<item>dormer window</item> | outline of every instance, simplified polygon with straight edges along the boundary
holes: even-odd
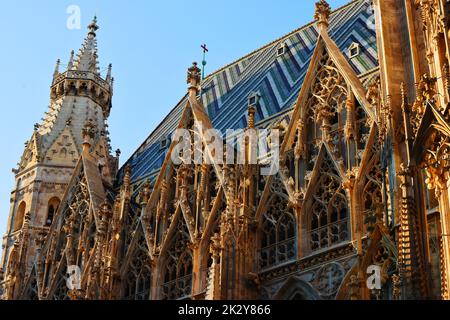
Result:
[[[278,57],[284,55],[286,51],[287,47],[285,43],[283,43],[278,47],[277,51],[277,55]]]
[[[353,42],[350,46],[348,50],[348,54],[350,59],[351,59],[359,55],[360,53],[360,44]]]
[[[256,93],[251,93],[248,99],[248,106],[251,107],[256,107],[258,103],[260,96]]]

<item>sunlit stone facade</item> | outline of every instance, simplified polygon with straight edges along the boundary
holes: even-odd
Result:
[[[334,11],[322,0],[316,4],[315,21],[282,37],[202,79],[196,63],[188,69],[188,92],[120,170],[117,163],[120,152],[110,155],[107,123],[113,91],[111,67],[105,79],[97,72],[96,19],[89,26],[89,33],[77,57],[71,56],[67,70],[61,73],[58,62],[53,79],[50,109],[29,140],[16,173],[16,185],[12,193],[9,224],[3,244],[0,285],[4,299],[303,299],[449,299],[450,261],[449,103],[450,95],[449,46],[450,2],[443,0],[356,0]],[[191,135],[200,138],[202,152],[213,153],[205,133],[210,129],[242,129],[243,133],[253,130],[276,129],[280,132],[279,171],[274,175],[261,175],[262,163],[175,163],[173,154],[178,141],[171,136],[176,128],[188,129]],[[380,270],[379,288],[367,286],[373,268]],[[250,145],[235,146],[224,143],[224,153],[235,147],[247,155]],[[270,142],[266,158],[275,155]]]

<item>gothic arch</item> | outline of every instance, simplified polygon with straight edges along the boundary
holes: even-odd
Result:
[[[49,293],[46,299],[55,300],[71,300],[68,294],[69,290],[68,285],[67,287],[68,282],[66,278],[68,269],[67,268],[66,254],[63,252],[60,263],[56,265],[56,270],[54,279],[53,284],[49,288]]]
[[[27,277],[25,287],[23,292],[22,295],[26,301],[27,300],[31,301],[34,300],[40,300],[39,297],[39,291],[37,279],[36,268],[34,265],[31,271],[29,276]]]
[[[125,273],[123,296],[125,300],[149,300],[150,298],[152,278],[151,275],[151,262],[148,249],[144,235],[142,230],[138,230],[139,236],[134,248],[132,256]]]
[[[299,277],[293,276],[288,278],[278,291],[272,298],[274,300],[322,300],[319,294],[309,283],[302,280]]]
[[[304,211],[306,218],[308,230],[309,248],[310,251],[315,251],[331,247],[349,239],[350,232],[349,227],[350,212],[347,197],[342,185],[342,180],[327,150],[321,151],[322,157],[319,167],[315,168],[316,172],[315,182],[310,184],[313,188],[305,206]]]
[[[384,210],[382,191],[382,172],[379,159],[376,159],[378,155],[374,155],[370,162],[369,168],[364,177],[360,195],[361,197],[361,206],[363,209],[363,219],[364,223],[363,228],[363,232],[373,232],[373,225],[376,223],[377,219],[382,219],[382,216],[376,216],[378,215],[382,215]]]
[[[15,232],[21,229],[23,224],[25,215],[26,207],[26,202],[24,201],[22,201],[19,205],[16,211],[16,213],[14,221],[13,232]]]
[[[259,258],[259,269],[265,269],[279,265],[292,260],[296,258],[296,228],[297,224],[294,211],[289,208],[287,196],[276,191],[269,201],[267,209],[262,216]],[[277,190],[284,190],[280,182],[278,185],[275,181],[274,187],[276,184],[280,189]]]
[[[59,157],[63,159],[67,158],[67,153],[68,153],[66,148],[61,148],[59,153]]]
[[[171,240],[171,243],[164,257],[161,275],[162,283],[160,293],[160,298],[166,300],[187,299],[192,295],[193,275],[193,253],[189,245],[190,243],[190,237],[182,217],[178,217],[176,232]]]
[[[47,210],[47,214],[46,218],[45,223],[46,226],[50,226],[52,223],[57,210],[58,210],[61,200],[57,197],[53,197],[48,201]]]

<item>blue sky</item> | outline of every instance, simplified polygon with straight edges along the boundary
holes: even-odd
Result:
[[[60,58],[63,65],[67,63],[70,51],[79,49],[86,34],[86,27],[96,13],[101,28],[98,32],[100,66],[102,71],[112,62],[115,87],[112,112],[109,121],[113,149],[122,149],[121,164],[127,159],[186,92],[185,76],[187,67],[194,61],[200,61],[202,57],[200,45],[206,43],[209,48],[207,74],[222,66],[311,21],[313,16],[315,0],[243,0],[187,1],[183,0],[161,1],[135,0],[130,1],[86,0],[57,1],[51,0],[19,0],[15,1],[3,1],[0,5],[0,100],[0,149],[2,153],[0,159],[0,236],[4,235],[9,212],[9,198],[15,180],[11,171],[19,160],[24,148],[24,142],[30,138],[33,130],[33,124],[40,121],[49,103],[49,87],[56,59]],[[81,29],[70,30],[65,26],[69,16],[66,11],[70,5],[77,5],[81,10]],[[334,8],[344,5],[349,0],[329,0],[330,5]]]

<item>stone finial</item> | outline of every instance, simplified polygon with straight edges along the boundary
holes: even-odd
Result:
[[[150,197],[151,191],[151,184],[150,180],[149,180],[145,182],[140,192],[140,202],[144,205],[147,203]]]
[[[396,300],[400,300],[401,296],[401,287],[400,289],[401,282],[401,278],[399,275],[395,274],[392,275],[393,294],[393,299]]]
[[[118,148],[115,152],[116,156],[116,158],[119,158],[121,154],[121,150],[119,149]]]
[[[112,64],[109,64],[108,66],[108,70],[106,78],[106,82],[110,83],[112,78]]]
[[[331,8],[329,4],[324,0],[321,0],[314,5],[316,6],[314,18],[318,23],[319,29],[323,29],[325,30],[328,28],[329,24],[329,17],[331,13]]]
[[[197,92],[198,91],[198,87],[200,83],[201,77],[201,72],[200,68],[197,67],[197,63],[193,61],[193,65],[188,69],[187,74],[187,84],[189,84],[190,85],[189,90],[193,89]]]
[[[88,150],[91,146],[94,138],[97,131],[96,127],[91,118],[85,124],[83,128],[82,127],[83,147],[87,147]]]
[[[99,28],[99,26],[97,24],[97,18],[98,17],[94,16],[93,21],[88,25],[88,29],[89,31],[88,35],[95,37],[96,36],[96,32]]]
[[[379,101],[380,97],[379,95],[380,91],[380,78],[377,78],[374,82],[370,84],[367,90],[367,92],[366,97],[370,104],[375,108]]]
[[[112,216],[112,210],[110,205],[106,200],[101,204],[99,212],[102,218],[103,217],[108,218]]]
[[[436,93],[435,89],[435,85],[437,80],[435,77],[431,77],[427,74],[424,74],[419,81],[417,91],[421,93],[423,97],[424,100],[427,101],[433,100],[434,97]]]
[[[69,70],[71,70],[73,68],[74,56],[74,50],[72,50],[70,54],[70,57],[69,62],[67,68]]]
[[[255,128],[255,113],[256,111],[254,106],[249,106],[248,109],[248,128]]]
[[[128,163],[125,168],[125,172],[123,180],[123,184],[125,188],[129,188],[131,184],[131,175],[132,169],[130,165]]]
[[[112,214],[112,209],[109,203],[108,203],[106,199],[100,206],[99,211],[100,222],[98,228],[98,235],[101,237],[105,236],[108,231],[108,223],[111,218],[112,218],[113,212]]]
[[[53,75],[53,82],[59,74],[60,62],[61,62],[60,59],[57,59]]]
[[[221,243],[221,239],[219,234],[217,233],[216,232],[212,238],[211,237],[210,252],[214,258],[212,259],[218,260],[218,259],[220,256],[220,251],[222,248]]]

